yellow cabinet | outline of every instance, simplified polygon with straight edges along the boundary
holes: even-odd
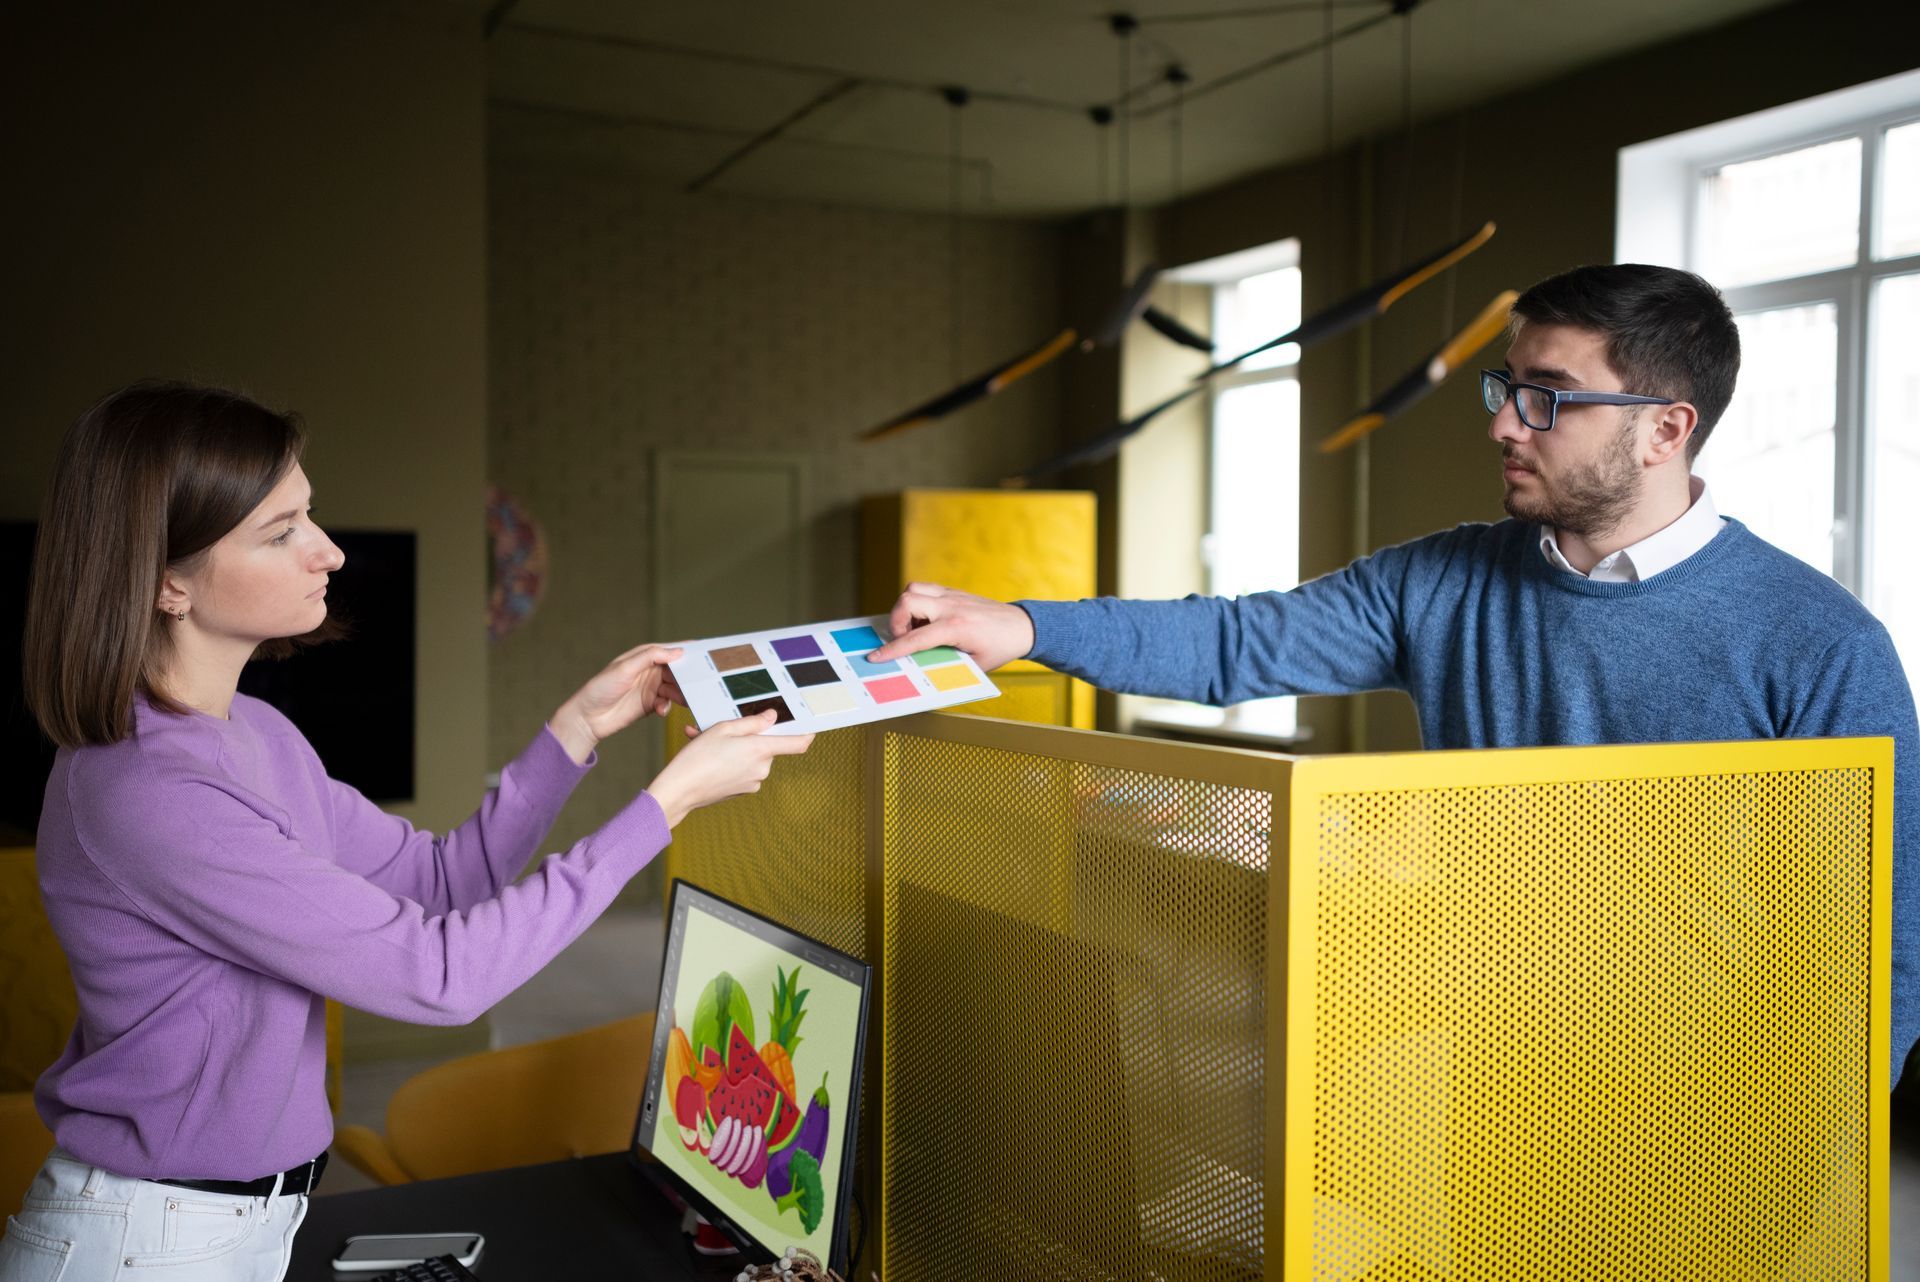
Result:
[[[862,609],[873,614],[890,610],[903,586],[912,580],[934,582],[996,599],[1081,599],[1095,594],[1095,501],[1092,493],[1001,490],[912,489],[865,499],[862,514]],[[1002,697],[961,707],[955,711],[1016,720],[1092,728],[1094,707],[1092,687],[1027,660],[1017,660],[992,673]]]

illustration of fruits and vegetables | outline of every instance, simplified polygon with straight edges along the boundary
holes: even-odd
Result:
[[[723,970],[702,990],[688,1031],[676,1024],[670,1031],[662,1094],[670,1101],[682,1144],[748,1190],[764,1190],[777,1217],[795,1214],[803,1234],[814,1233],[825,1207],[821,1170],[828,1142],[830,1107],[826,1078],[803,1100],[798,1093],[794,1065],[809,990],[798,989],[799,966],[790,973],[781,968],[772,991],[770,1037],[756,1048],[754,1015],[747,992],[733,976]]]

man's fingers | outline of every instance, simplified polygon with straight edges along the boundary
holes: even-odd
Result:
[[[814,735],[810,733],[802,735],[782,736],[767,736],[766,743],[768,750],[775,755],[791,755],[805,752],[814,739]]]
[[[914,630],[916,620],[931,623],[944,615],[944,600],[948,592],[938,584],[909,583],[889,614],[889,628],[897,639]]]
[[[895,639],[868,655],[870,662],[882,663],[942,645],[952,644],[953,639],[959,630],[958,625],[950,621],[936,619],[904,634],[896,633]]]

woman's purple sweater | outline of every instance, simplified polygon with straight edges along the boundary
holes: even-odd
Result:
[[[670,838],[662,810],[644,791],[601,829],[514,883],[583,773],[545,728],[507,768],[476,814],[446,837],[419,832],[329,776],[297,728],[267,703],[236,695],[229,719],[164,713],[137,701],[134,733],[118,744],[59,751],[45,793],[37,853],[40,887],[78,988],[80,1018],[63,1055],[37,1082],[36,1105],[61,1146],[81,1160],[130,1177],[249,1180],[294,1166],[325,1150],[333,1134],[324,1088],[324,997],[396,1019],[435,1024],[468,1023],[525,981],[578,936]]]

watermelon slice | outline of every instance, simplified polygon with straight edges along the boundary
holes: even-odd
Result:
[[[769,1081],[750,1077],[739,1082],[723,1081],[709,1097],[708,1108],[717,1125],[729,1118],[763,1132],[773,1116],[779,1090]]]
[[[792,1141],[798,1130],[802,1112],[783,1092],[779,1098],[775,1116],[768,1128],[768,1154],[777,1153]]]
[[[765,1080],[770,1085],[776,1083],[771,1071],[766,1065],[751,1042],[743,1033],[739,1025],[735,1024],[730,1029],[728,1049],[725,1062],[727,1080],[730,1084],[739,1085],[749,1078],[757,1077]]]

